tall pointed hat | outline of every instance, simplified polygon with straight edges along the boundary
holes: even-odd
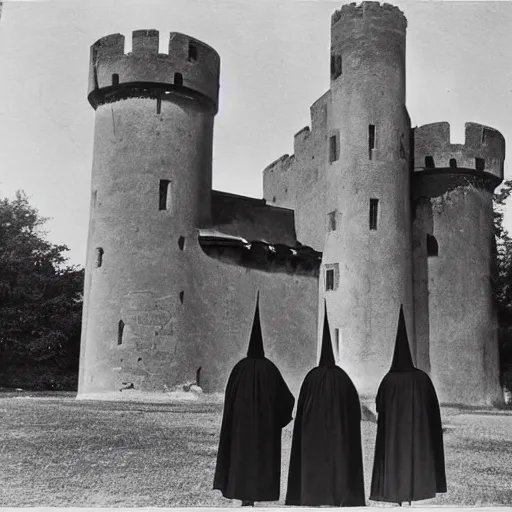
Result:
[[[259,291],[257,297],[255,314],[248,348],[247,357],[252,358],[264,358],[265,356],[263,345],[262,333],[260,320],[259,309]]]
[[[321,353],[319,362],[318,366],[329,366],[331,367],[336,365],[333,351],[331,338],[330,331],[327,314],[326,302],[324,298],[324,322],[322,342]]]
[[[409,344],[407,334],[404,314],[403,311],[403,305],[401,305],[397,332],[394,353],[390,371],[407,371],[415,368],[412,358]]]

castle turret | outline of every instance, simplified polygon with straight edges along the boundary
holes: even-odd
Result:
[[[496,312],[491,281],[494,261],[493,207],[492,200],[494,190],[503,179],[505,144],[503,136],[494,129],[474,123],[466,123],[465,144],[450,144],[450,125],[446,122],[430,124],[414,129],[414,248],[417,333],[424,366],[430,366],[432,377],[441,401],[447,403],[491,404],[500,399],[497,329]]]
[[[195,229],[210,226],[211,217],[212,145],[214,117],[217,111],[220,58],[214,50],[200,41],[179,33],[170,33],[168,54],[158,54],[159,34],[154,30],[133,31],[132,53],[125,54],[123,35],[115,34],[100,39],[91,48],[88,100],[95,110],[95,125],[91,207],[87,255],[79,387],[79,394],[115,390],[127,385],[137,386],[137,375],[141,375],[146,387],[161,390],[164,383],[174,381],[169,377],[179,366],[175,335],[180,332],[182,319],[180,313],[188,272],[186,246]]]
[[[327,182],[326,193],[327,235],[323,258],[323,270],[320,282],[320,300],[326,298],[339,345],[340,360],[362,395],[374,395],[383,376],[388,370],[394,349],[396,312],[403,303],[408,333],[413,334],[410,191],[410,169],[409,146],[410,122],[405,106],[405,59],[406,19],[398,8],[376,2],[364,2],[360,5],[345,5],[332,16],[331,39],[331,68],[330,107],[327,112],[328,144]]]

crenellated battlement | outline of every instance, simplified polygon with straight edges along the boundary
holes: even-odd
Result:
[[[407,19],[401,10],[397,7],[390,4],[373,1],[362,1],[359,5],[355,3],[345,4],[338,10],[334,12],[331,18],[331,24],[335,26],[338,22],[362,20],[378,20],[384,26],[391,23],[396,24],[402,29],[405,30],[407,26]]]
[[[213,104],[216,112],[218,102],[220,58],[216,51],[205,43],[187,35],[174,32],[170,33],[168,53],[158,53],[159,43],[159,30],[137,30],[132,33],[132,51],[125,54],[125,36],[121,34],[111,34],[100,39],[91,46],[88,97],[91,104],[95,109],[99,104],[112,99],[117,91],[153,89],[173,90],[179,87],[199,94]]]
[[[494,175],[499,181],[503,180],[505,153],[505,140],[502,134],[493,128],[479,124],[469,122],[465,124],[465,144],[450,144],[450,126],[448,122],[438,122],[418,127],[413,130],[414,136],[414,172],[431,171],[435,169],[467,169]]]
[[[272,162],[266,167],[264,168],[263,173],[264,174],[270,172],[274,172],[276,169],[280,171],[284,169],[287,170],[289,166],[290,160],[293,156],[294,155],[290,156],[289,154],[285,154],[280,157]]]

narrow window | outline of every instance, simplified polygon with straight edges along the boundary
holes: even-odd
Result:
[[[120,320],[118,326],[118,345],[121,345],[123,340],[123,333],[125,324],[124,324],[123,320]]]
[[[174,84],[180,86],[184,85],[183,84],[183,77],[181,73],[175,73],[174,76]]]
[[[339,329],[337,328],[335,328],[335,339],[336,351],[339,356],[340,344]]]
[[[112,86],[116,86],[119,85],[119,74],[115,73],[116,74],[112,74]]]
[[[435,168],[434,158],[431,156],[426,156],[425,159],[425,167],[428,168]]]
[[[189,45],[188,52],[188,60],[191,61],[196,61],[197,59],[197,48],[194,44],[190,43]]]
[[[455,168],[457,167],[457,163],[456,159],[452,158],[449,160],[449,164],[450,168]]]
[[[162,90],[158,90],[157,93],[156,114],[161,114],[162,93]]]
[[[378,207],[378,199],[370,199],[369,225],[370,230],[375,230],[377,229]]]
[[[184,299],[184,291],[180,291],[179,296],[180,301],[183,305]]]
[[[481,171],[485,169],[485,159],[481,158],[475,158],[475,164],[476,170],[481,170]]]
[[[331,79],[335,79],[339,77],[342,73],[342,60],[340,55],[331,55]]]
[[[325,288],[327,291],[332,290],[334,290],[334,269],[327,269],[325,275]]]
[[[329,142],[329,161],[332,162],[338,160],[337,147],[337,137],[338,136],[334,135],[330,137]]]
[[[401,135],[400,144],[399,155],[401,159],[405,159],[406,157],[405,149],[404,144],[404,134]]]
[[[199,367],[196,371],[196,385],[199,386],[200,386],[200,376],[202,367]]]
[[[485,144],[489,141],[489,139],[492,135],[492,134],[491,130],[484,128],[482,132],[482,143]]]
[[[104,251],[101,247],[97,247],[99,248],[96,248],[96,267],[101,267],[102,265],[102,260],[104,252]]]
[[[159,210],[170,210],[171,204],[171,180],[160,180],[159,193]]]
[[[329,213],[328,216],[328,229],[329,231],[333,231],[336,230],[336,210],[334,211]]]
[[[375,125],[371,124],[369,126],[369,137],[368,141],[369,145],[369,158],[371,161],[372,157],[372,152],[375,148]]]
[[[429,257],[434,256],[438,256],[438,243],[436,239],[433,235],[428,234],[426,235],[427,255]]]
[[[185,241],[185,237],[181,236],[180,236],[178,240],[178,244],[181,251],[182,250],[184,249]]]

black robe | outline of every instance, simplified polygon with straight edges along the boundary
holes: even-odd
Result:
[[[325,313],[322,351],[319,366],[311,370],[305,378],[300,391],[293,434],[286,501],[287,505],[317,506],[321,505],[340,506],[365,506],[363,465],[361,443],[361,409],[358,393],[349,376],[340,368],[335,365],[327,317]]]
[[[390,370],[380,384],[376,400],[378,423],[370,499],[376,501],[392,502],[397,503],[417,501],[435,497],[436,493],[446,492],[446,483],[442,426],[439,402],[433,385],[428,375],[422,371],[414,367],[407,339],[403,310],[401,309],[393,363]]]
[[[248,356],[235,365],[227,383],[224,408],[213,488],[221,491],[225,498],[247,501],[279,501],[281,468],[281,442],[282,430],[291,420],[295,400],[278,369],[272,362],[264,357],[258,308],[257,306]]]

